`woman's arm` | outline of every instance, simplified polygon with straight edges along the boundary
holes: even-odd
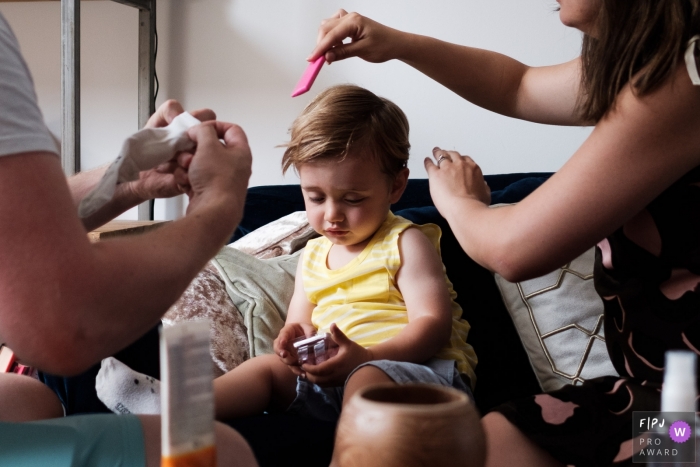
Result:
[[[685,67],[681,64],[671,78],[656,91],[643,97],[637,97],[628,86],[619,94],[616,107],[600,121],[590,136],[565,165],[543,185],[517,205],[494,209],[489,209],[484,200],[484,182],[478,167],[469,159],[450,152],[453,162],[444,160],[439,167],[426,159],[432,197],[441,214],[447,219],[464,250],[477,262],[513,281],[535,277],[561,266],[595,244],[636,215],[664,190],[690,170],[700,164],[700,88],[692,86]]]
[[[312,60],[324,54],[329,62],[356,56],[375,63],[398,59],[415,68],[474,104],[507,116],[542,123],[564,125],[585,125],[578,117],[575,110],[580,81],[580,60],[576,59],[560,65],[541,67],[530,67],[499,53],[449,43],[429,37],[407,33],[390,28],[355,13],[349,13],[341,10],[332,17],[323,21],[319,30],[318,43],[308,59]],[[351,38],[353,42],[342,44],[345,38]]]

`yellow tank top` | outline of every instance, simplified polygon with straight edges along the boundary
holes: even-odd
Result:
[[[312,315],[312,324],[321,332],[327,332],[334,322],[350,339],[364,347],[371,347],[394,337],[408,324],[406,305],[396,285],[396,275],[401,265],[398,244],[399,235],[409,227],[417,227],[429,238],[439,253],[440,228],[435,224],[417,225],[390,212],[387,218],[361,253],[344,266],[334,270],[327,269],[327,259],[332,243],[324,237],[313,239],[308,242],[303,254],[302,276],[304,288],[308,298],[315,306]],[[456,360],[459,373],[467,374],[473,385],[475,381],[474,368],[478,360],[472,347],[466,340],[470,327],[466,320],[461,319],[462,309],[455,301],[456,295],[452,285],[445,273],[445,280],[451,297],[452,331],[449,343],[434,356],[438,358]]]

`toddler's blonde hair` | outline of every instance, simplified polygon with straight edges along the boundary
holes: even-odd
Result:
[[[283,174],[292,166],[297,170],[301,165],[317,160],[332,158],[342,159],[351,154],[367,153],[378,161],[383,172],[393,178],[407,165],[410,150],[408,120],[403,112],[396,104],[356,85],[337,85],[329,88],[320,93],[302,112],[295,120],[290,128],[291,140],[285,145],[286,149],[282,161]]]

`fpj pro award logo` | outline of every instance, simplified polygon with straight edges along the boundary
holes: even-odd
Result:
[[[696,450],[695,445],[696,436],[695,413],[691,412],[641,412],[633,411],[634,463],[666,462],[681,463],[695,463]]]

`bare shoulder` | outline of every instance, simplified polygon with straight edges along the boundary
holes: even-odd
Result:
[[[434,249],[430,240],[417,226],[413,225],[406,229],[400,234],[399,239],[399,248],[414,247],[428,247],[434,250]]]
[[[423,267],[428,266],[426,262],[435,263],[441,263],[439,256],[431,241],[420,229],[415,226],[411,226],[402,232],[399,237],[398,244],[401,259],[402,269],[407,266]]]
[[[660,154],[664,154],[665,164],[675,166],[678,171],[677,176],[700,164],[700,86],[693,85],[684,61],[680,60],[679,64],[669,78],[656,89],[642,96],[638,95],[628,86],[621,92],[612,110],[597,126],[601,133],[616,132],[619,138],[627,134],[632,139],[631,146],[636,144],[640,154],[648,153],[650,159],[658,158]]]
[[[693,84],[684,61],[680,60],[676,68],[669,78],[654,90],[642,96],[637,95],[628,85],[620,94],[614,109],[609,114],[614,117],[620,111],[629,111],[638,112],[638,117],[650,119],[660,125],[671,123],[680,124],[679,129],[690,127],[697,129],[696,123],[700,121],[700,86]],[[694,135],[700,135],[699,131],[693,131]]]

